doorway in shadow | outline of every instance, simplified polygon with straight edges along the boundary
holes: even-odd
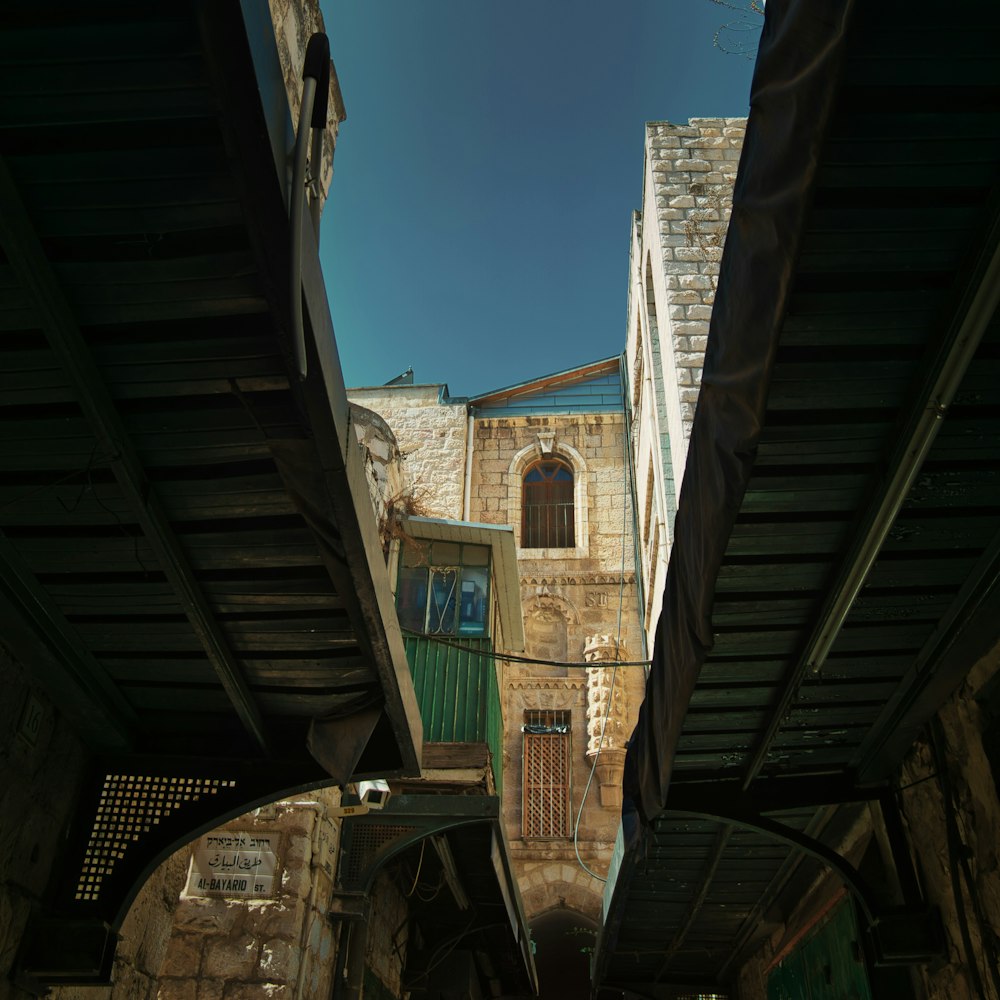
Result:
[[[596,939],[599,924],[575,910],[561,908],[544,913],[529,924],[535,948],[535,960],[539,981],[539,1000],[588,1000],[591,994],[590,971],[591,955]]]

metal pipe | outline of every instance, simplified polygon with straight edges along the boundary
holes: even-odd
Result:
[[[344,994],[345,1000],[362,1000],[364,989],[365,956],[367,948],[367,934],[368,926],[367,921],[357,920],[351,923],[348,951],[347,985]]]
[[[344,980],[344,972],[346,965],[350,925],[347,920],[342,920],[338,931],[337,950],[331,993],[331,1000],[343,1000],[345,987]]]
[[[326,809],[318,801],[296,801],[291,804],[295,809],[302,809],[313,813],[313,824],[310,836],[310,889],[306,904],[306,917],[301,930],[299,946],[301,957],[293,994],[294,1000],[302,1000],[306,967],[305,957],[307,953],[309,932],[316,906],[320,880],[319,871],[321,867],[320,848],[323,821],[326,817]]]
[[[475,418],[471,406],[468,417],[465,470],[463,506],[463,520],[470,521],[472,467],[474,436],[474,426]]]
[[[323,143],[326,128],[318,128],[314,126],[312,130],[312,137],[309,161],[309,167],[310,215],[314,231],[316,246],[319,247],[320,239],[320,222],[322,203]]]

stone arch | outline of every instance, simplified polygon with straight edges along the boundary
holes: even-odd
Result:
[[[541,659],[564,661],[569,659],[568,638],[570,626],[580,624],[579,611],[570,601],[560,595],[545,592],[537,593],[523,601],[523,614],[527,655],[537,656]]]
[[[538,916],[529,924],[538,978],[539,1000],[590,1000],[591,992],[590,969],[590,957],[596,945],[601,922],[569,906],[551,908]]]
[[[526,917],[529,923],[546,913],[558,909],[570,909],[591,920],[600,921],[603,895],[603,883],[589,875],[577,864],[568,860],[545,862],[521,876],[520,886]]]
[[[538,433],[534,442],[522,448],[513,456],[508,471],[508,523],[514,527],[519,557],[543,559],[584,558],[589,554],[588,491],[588,471],[585,459],[574,447],[559,440],[555,430]],[[558,458],[570,466],[574,477],[574,495],[575,547],[571,549],[551,548],[526,548],[521,545],[521,526],[522,480],[525,473],[534,462],[545,458]]]

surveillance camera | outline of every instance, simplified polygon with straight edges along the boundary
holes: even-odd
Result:
[[[362,801],[370,810],[382,810],[391,794],[389,790],[370,789],[365,792]]]
[[[363,804],[372,810],[379,810],[383,809],[391,794],[388,784],[384,780],[376,779],[377,780],[359,782],[358,791]]]

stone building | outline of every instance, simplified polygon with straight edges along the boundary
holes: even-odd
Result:
[[[470,398],[451,396],[443,384],[398,384],[349,390],[353,402],[380,414],[396,436],[408,485],[406,495],[396,500],[427,515],[489,525],[510,525],[515,535],[526,657],[502,662],[501,686],[504,716],[504,819],[527,916],[538,946],[536,956],[543,981],[545,956],[595,930],[606,872],[618,824],[624,746],[642,690],[643,668],[598,665],[642,661],[642,637],[634,569],[634,514],[626,468],[628,446],[618,357]]]
[[[639,556],[647,645],[651,650],[663,592],[679,492],[699,389],[710,320],[746,121],[738,118],[694,118],[686,124],[651,122],[645,126],[643,208],[633,216],[630,242],[628,311],[625,354],[628,373],[640,545]]]

